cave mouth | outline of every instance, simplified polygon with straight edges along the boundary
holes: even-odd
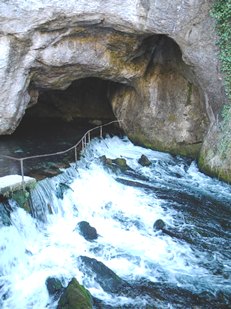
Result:
[[[65,90],[39,89],[39,95],[38,102],[27,109],[25,115],[18,127],[12,135],[4,136],[1,146],[1,152],[6,155],[21,157],[35,156],[43,154],[50,154],[65,151],[70,148],[78,142],[88,130],[103,124],[116,120],[110,102],[110,91],[124,86],[118,83],[93,77],[76,80]],[[35,159],[31,159],[25,162],[24,167],[25,174],[39,179],[56,175],[60,172],[60,168],[68,168],[70,162],[74,162],[75,157],[74,150],[60,155]],[[116,122],[103,128],[103,135],[118,136],[122,136],[125,134]],[[12,168],[12,162],[5,161],[4,171],[0,170],[0,175],[10,174],[9,168]],[[91,132],[91,138],[100,136],[100,128]],[[19,164],[13,167],[15,174],[20,174]],[[81,143],[80,146],[76,151],[81,151]]]
[[[61,123],[79,123],[83,122],[100,123],[104,123],[108,121],[116,120],[115,116],[112,109],[109,98],[109,92],[112,85],[116,85],[118,87],[117,83],[111,81],[93,77],[86,78],[73,81],[67,89],[63,90],[43,89],[39,89],[39,97],[37,103],[33,106],[27,109],[26,114],[27,120],[42,120],[57,121]]]
[[[94,77],[89,77],[87,78],[79,79],[72,82],[69,87],[64,90],[56,89],[38,89],[39,96],[37,102],[29,106],[20,124],[14,134],[22,136],[26,133],[35,136],[45,136],[59,133],[63,138],[67,138],[67,135],[71,135],[81,137],[87,130],[99,125],[107,123],[116,120],[110,101],[110,92],[125,86],[116,82],[115,82]],[[105,132],[119,135],[123,133],[121,129],[116,123],[105,129]]]

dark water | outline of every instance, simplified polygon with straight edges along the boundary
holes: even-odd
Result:
[[[55,153],[56,152],[63,151],[76,144],[88,130],[97,126],[93,121],[84,119],[68,123],[50,119],[29,119],[25,118],[15,132],[9,136],[0,136],[0,154],[19,158],[43,154]],[[38,159],[30,159],[24,161],[25,174],[39,179],[56,175],[59,171],[60,168],[67,168],[70,162],[73,162],[75,158],[75,153],[74,150],[64,154]],[[0,177],[2,176],[14,174],[21,174],[20,166],[20,162],[0,157]],[[103,129],[103,134],[109,133],[115,133],[120,134],[120,131],[118,127],[112,125]],[[97,130],[92,132],[92,137],[99,136],[99,132]],[[104,123],[111,121],[110,119],[104,121]],[[78,151],[80,151],[82,147],[78,147]]]
[[[230,308],[231,300],[231,221],[231,186],[200,173],[195,162],[135,146],[126,138],[108,137],[104,140],[94,139],[82,154],[76,171],[75,166],[67,169],[64,173],[52,178],[42,180],[32,193],[31,208],[32,216],[18,207],[13,200],[2,202],[2,226],[0,230],[1,244],[0,255],[0,306],[5,309],[40,308],[56,308],[57,302],[48,295],[45,282],[48,277],[53,276],[60,279],[65,287],[73,276],[90,291],[94,298],[94,308]],[[81,221],[85,221],[95,228],[99,237],[93,241],[85,239],[77,226]],[[124,168],[101,159],[104,154],[109,159],[124,158],[129,168]],[[152,161],[150,166],[144,167],[137,162],[143,153]],[[158,219],[162,222],[161,228],[153,228]]]

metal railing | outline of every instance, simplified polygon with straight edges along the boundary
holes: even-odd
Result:
[[[42,158],[46,157],[59,155],[67,153],[74,149],[75,155],[75,163],[78,159],[78,152],[77,148],[80,144],[81,146],[81,150],[84,150],[86,146],[91,140],[91,132],[96,130],[99,129],[99,134],[100,138],[103,138],[103,127],[109,126],[110,125],[114,123],[120,123],[123,121],[121,120],[115,120],[108,123],[101,125],[95,127],[87,131],[77,143],[71,147],[65,150],[52,153],[37,155],[30,156],[19,158],[11,156],[5,155],[1,155],[0,153],[0,157],[20,162],[20,168],[22,180],[22,187],[24,191],[25,189],[25,182],[24,165],[24,161],[32,159]]]

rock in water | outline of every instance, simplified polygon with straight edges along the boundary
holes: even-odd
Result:
[[[64,183],[59,183],[56,189],[56,194],[57,198],[63,199],[64,195],[64,193],[68,190],[69,190],[73,191],[71,187],[68,185]]]
[[[46,286],[50,296],[54,296],[59,295],[61,294],[64,288],[61,282],[58,278],[50,277],[49,276],[46,280]]]
[[[153,225],[153,229],[156,230],[163,230],[164,229],[166,225],[164,221],[162,219],[158,219],[158,221],[157,219]]]
[[[123,172],[130,170],[132,170],[127,164],[126,159],[122,158],[111,159],[106,157],[105,155],[104,155],[100,157],[100,161],[105,165],[112,169],[115,173],[118,169],[119,170]]]
[[[86,240],[90,241],[94,240],[98,238],[98,235],[96,229],[89,224],[89,223],[85,221],[82,221],[78,223],[77,227],[80,233]]]
[[[99,283],[104,290],[109,293],[122,294],[124,294],[125,291],[130,289],[130,285],[125,281],[119,277],[110,269],[101,262],[93,258],[90,258],[86,256],[80,256],[79,258],[81,263],[79,267],[85,271],[89,276],[94,276],[95,280]]]
[[[142,154],[138,161],[139,164],[143,166],[150,166],[151,165],[151,161],[144,155]]]
[[[126,159],[122,158],[117,158],[111,161],[123,171],[129,170],[131,169],[127,164]]]
[[[70,282],[65,290],[62,295],[58,303],[58,305],[57,309],[91,309],[93,308],[92,303],[92,298],[90,293],[81,285],[78,282],[74,277]]]

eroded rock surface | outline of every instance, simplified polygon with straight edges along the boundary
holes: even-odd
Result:
[[[123,128],[130,138],[140,144],[172,153],[197,156],[208,128],[212,126],[224,101],[222,78],[220,74],[213,20],[208,14],[213,1],[183,0],[152,1],[146,0],[117,0],[103,1],[69,0],[68,3],[58,0],[42,0],[38,1],[20,0],[2,0],[0,6],[0,134],[9,134],[13,132],[29,107],[35,105],[44,90],[66,90],[73,81],[89,78],[98,78],[109,82],[105,84],[105,92],[116,117],[122,120]],[[73,116],[65,112],[65,100],[62,100],[60,109],[67,121],[79,116],[79,108],[72,108],[67,103],[67,110],[72,111]]]

